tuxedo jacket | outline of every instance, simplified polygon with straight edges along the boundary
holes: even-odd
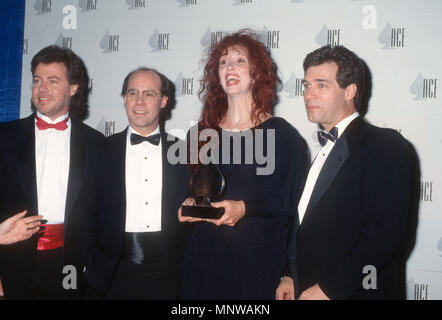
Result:
[[[418,196],[419,184],[417,156],[412,145],[394,130],[375,127],[359,117],[352,121],[337,141],[324,164],[315,185],[302,222],[299,226],[294,228],[289,257],[295,280],[295,292],[297,296],[316,283],[330,299],[395,299],[402,298],[405,285],[403,277],[405,262],[402,255],[408,224]]]
[[[28,215],[38,215],[38,206],[36,172],[35,143],[35,114],[26,118],[0,124],[0,222],[15,214],[24,210],[28,211]],[[104,135],[71,117],[70,154],[70,158],[65,213],[64,228],[63,265],[77,265],[78,261],[73,242],[75,218],[73,210],[83,184],[82,173],[84,161],[85,150],[104,141]],[[29,283],[34,263],[38,237],[36,233],[32,238],[16,244],[0,247],[0,276],[7,296],[23,293]]]
[[[120,133],[110,136],[100,149],[94,150],[88,155],[86,175],[89,181],[81,196],[82,200],[78,209],[82,216],[78,237],[78,244],[83,255],[84,273],[85,278],[99,296],[105,295],[112,281],[118,264],[123,254],[125,238],[126,204],[125,169],[127,129]],[[184,164],[171,165],[167,159],[167,153],[170,146],[175,143],[184,143],[180,140],[171,136],[174,141],[167,141],[167,134],[161,128],[162,168],[161,230],[164,240],[161,250],[168,259],[169,265],[175,274],[169,275],[178,281],[180,270],[180,262],[188,230],[185,225],[179,223],[177,215],[178,209],[187,195],[188,171]]]

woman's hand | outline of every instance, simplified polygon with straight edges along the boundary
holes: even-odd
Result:
[[[225,212],[221,218],[217,219],[203,219],[204,221],[212,223],[218,226],[227,225],[233,227],[237,224],[237,222],[243,218],[245,214],[245,205],[243,201],[226,200],[218,202],[212,202],[212,206],[217,208],[220,207],[225,207]]]
[[[204,220],[200,218],[198,218],[187,216],[182,216],[182,207],[183,205],[190,206],[195,206],[196,204],[195,200],[192,198],[186,198],[184,202],[183,202],[181,206],[178,210],[178,218],[179,222],[199,222]]]
[[[199,222],[203,221],[215,224],[216,226],[227,225],[233,227],[237,224],[237,222],[243,218],[245,214],[245,205],[243,201],[226,200],[218,202],[212,202],[211,206],[217,208],[222,207],[225,209],[225,213],[218,219],[198,218],[194,217],[182,216],[182,205],[192,206],[196,205],[194,198],[187,198],[182,204],[178,211],[178,220],[181,222]]]
[[[11,244],[28,239],[39,230],[40,221],[44,216],[33,216],[24,218],[27,212],[26,210],[19,213],[2,222],[0,225],[0,244],[5,245]]]

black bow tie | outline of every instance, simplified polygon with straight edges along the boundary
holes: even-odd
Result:
[[[338,129],[337,127],[333,127],[330,131],[331,132],[328,132],[324,130],[318,130],[318,140],[321,145],[322,146],[323,146],[327,143],[327,139],[335,143],[338,137]]]
[[[159,133],[155,134],[145,137],[142,136],[137,134],[131,133],[130,139],[131,143],[131,145],[136,145],[146,141],[154,145],[158,146],[158,145],[160,141],[160,135]]]

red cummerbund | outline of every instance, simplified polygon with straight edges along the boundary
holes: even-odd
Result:
[[[40,237],[38,240],[37,249],[42,251],[55,249],[63,246],[64,240],[64,223],[60,224],[41,224],[40,227],[43,227],[44,230],[39,230]]]

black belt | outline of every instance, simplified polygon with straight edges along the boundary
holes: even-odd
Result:
[[[156,263],[164,261],[164,249],[162,233],[161,231],[159,232],[126,232],[125,235],[125,247],[124,247],[122,259],[130,262],[135,264]]]

